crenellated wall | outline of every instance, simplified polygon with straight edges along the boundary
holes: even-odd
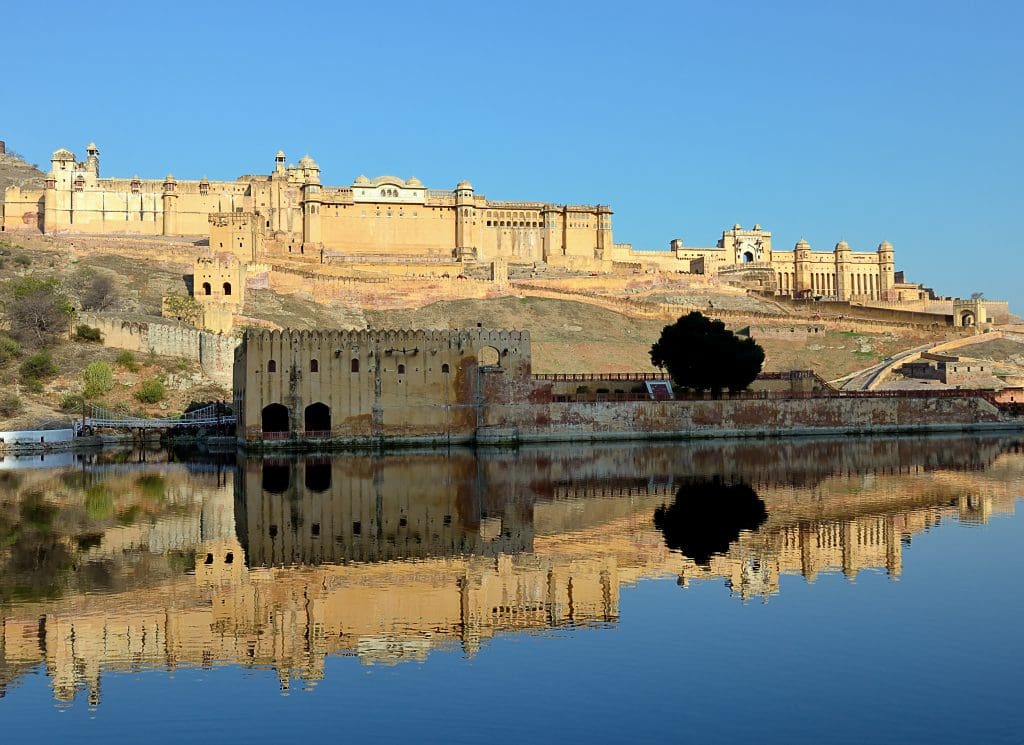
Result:
[[[105,314],[84,312],[79,314],[79,322],[100,329],[105,346],[147,354],[151,352],[160,356],[177,357],[198,362],[204,374],[223,385],[230,385],[235,348],[238,344],[238,338],[232,335],[215,334],[189,327],[150,321],[133,321]]]

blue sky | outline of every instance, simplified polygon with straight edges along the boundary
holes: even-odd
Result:
[[[105,175],[227,178],[270,170],[279,147],[294,161],[309,151],[320,163],[325,183],[346,184],[359,174],[417,176],[432,188],[449,188],[465,177],[490,198],[612,204],[616,240],[644,248],[667,248],[670,238],[683,237],[688,245],[713,245],[725,227],[758,223],[773,231],[775,247],[788,250],[803,235],[819,250],[845,239],[857,250],[873,250],[883,238],[895,243],[898,269],[948,295],[984,291],[1024,313],[1024,255],[1016,221],[1024,217],[1024,104],[1019,30],[1024,23],[1024,4],[1011,2],[822,2],[480,3],[405,3],[48,3],[46,18],[30,3],[12,3],[4,10],[4,56],[23,81],[0,98],[0,138],[31,161],[45,164],[51,151],[65,145],[81,155],[87,141],[97,141]]]

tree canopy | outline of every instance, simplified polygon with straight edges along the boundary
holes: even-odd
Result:
[[[667,371],[677,386],[699,391],[709,390],[717,395],[724,389],[734,392],[745,389],[757,376],[761,370],[765,357],[764,351],[752,338],[740,339],[720,321],[710,319],[695,310],[663,328],[660,338],[651,346],[650,355],[654,365]]]

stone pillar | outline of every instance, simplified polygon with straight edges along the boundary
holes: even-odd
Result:
[[[162,198],[163,206],[163,230],[162,234],[166,236],[178,235],[177,206],[177,201],[178,195],[176,191],[176,183],[172,174],[168,174],[163,185],[163,194]]]
[[[812,287],[811,274],[811,246],[807,241],[801,238],[794,247],[794,297],[799,297],[810,293]]]
[[[836,296],[840,300],[849,300],[853,293],[852,289],[849,285],[850,281],[849,269],[851,264],[851,251],[850,247],[846,241],[840,241],[835,247]]]
[[[597,205],[597,241],[596,245],[598,254],[596,258],[604,260],[610,260],[613,243],[611,221],[612,211],[608,205]]]
[[[895,282],[894,277],[894,250],[892,244],[887,241],[883,241],[878,248],[878,259],[879,279],[878,284],[879,298],[883,300],[893,300],[892,294],[894,289]]]
[[[57,223],[57,203],[56,180],[51,173],[45,180],[43,232],[48,233],[52,232],[56,229]]]
[[[317,246],[322,243],[321,220],[322,197],[319,183],[307,183],[303,188],[303,245]]]
[[[472,234],[472,227],[475,217],[474,189],[471,183],[463,180],[456,187],[455,230],[454,240],[456,249],[460,249],[459,254],[465,256],[473,253],[465,250],[475,246]],[[477,255],[479,261],[483,256]]]

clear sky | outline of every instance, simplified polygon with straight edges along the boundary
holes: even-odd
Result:
[[[86,142],[98,142],[103,175],[230,179],[244,173],[268,173],[280,147],[293,162],[307,152],[319,161],[325,184],[349,184],[358,174],[416,176],[431,188],[451,188],[464,177],[490,198],[612,204],[615,241],[664,250],[675,236],[697,246],[712,246],[726,226],[760,224],[773,232],[773,246],[788,250],[802,235],[821,251],[845,238],[855,250],[874,250],[884,238],[895,244],[898,269],[946,294],[985,293],[1024,313],[1024,251],[1017,221],[1024,219],[1024,56],[1020,41],[1024,3],[923,1],[793,2],[479,2],[110,3],[10,2],[3,11],[5,80],[0,101],[0,139],[46,169],[50,152],[64,145],[83,157]]]

